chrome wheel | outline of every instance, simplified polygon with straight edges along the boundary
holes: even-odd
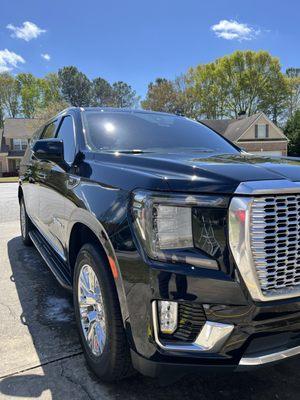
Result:
[[[20,208],[20,217],[21,233],[23,238],[25,237],[26,233],[26,215],[24,203],[25,202],[21,201]]]
[[[94,355],[98,356],[102,354],[104,348],[106,337],[106,329],[104,305],[99,283],[96,275],[91,266],[85,264],[80,271],[78,283],[78,297],[81,325],[86,342]]]

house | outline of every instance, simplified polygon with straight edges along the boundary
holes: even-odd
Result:
[[[281,129],[274,124],[264,113],[260,112],[249,117],[241,116],[237,119],[209,120],[201,120],[202,123],[214,130],[236,144],[239,147],[250,153],[255,154],[278,156],[287,156],[287,149],[288,139],[284,134]]]
[[[4,127],[1,133],[0,130],[0,176],[4,175],[8,176],[17,175],[19,167],[20,161],[24,154],[29,141],[37,127],[37,120],[22,118],[7,118],[4,122]]]

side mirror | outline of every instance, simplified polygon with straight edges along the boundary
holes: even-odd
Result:
[[[56,163],[59,163],[64,161],[64,154],[63,141],[59,139],[54,138],[52,139],[41,139],[36,141],[33,146],[32,150],[34,155],[37,159],[42,160],[52,161]]]

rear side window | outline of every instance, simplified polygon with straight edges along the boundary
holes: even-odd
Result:
[[[54,138],[55,136],[57,125],[58,121],[56,120],[45,127],[44,131],[41,138],[44,139],[50,138]]]
[[[67,163],[71,164],[74,160],[75,152],[75,136],[74,131],[73,120],[71,116],[67,116],[62,119],[62,120],[57,136],[57,138],[63,140],[64,146],[64,159]]]

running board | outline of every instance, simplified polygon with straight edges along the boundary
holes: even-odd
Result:
[[[35,229],[29,232],[30,238],[51,271],[60,284],[65,288],[72,291],[72,286],[70,278],[68,271],[68,267],[66,264],[57,254],[37,229]]]

